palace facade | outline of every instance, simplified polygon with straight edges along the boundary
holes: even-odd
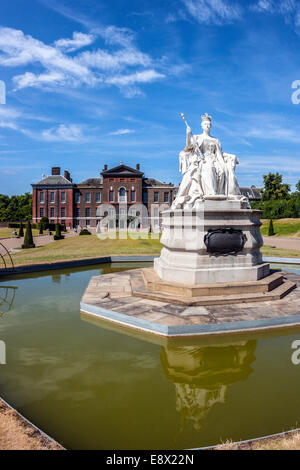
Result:
[[[171,183],[162,182],[152,178],[147,178],[141,170],[138,163],[134,169],[122,163],[117,166],[109,169],[106,164],[98,177],[90,178],[80,183],[74,183],[67,169],[62,176],[60,167],[52,167],[51,176],[44,175],[41,181],[32,185],[33,189],[33,207],[32,222],[40,222],[42,217],[47,217],[52,224],[58,222],[70,227],[95,227],[106,216],[122,221],[129,216],[142,218],[141,225],[149,227],[149,217],[152,222],[152,227],[159,228],[161,220],[161,212],[169,208],[176,196],[178,188]],[[260,191],[254,186],[247,188],[241,188],[241,192],[250,200],[260,200]]]
[[[129,214],[133,217],[140,214],[142,206],[147,208],[149,216],[155,220],[155,226],[159,226],[161,211],[170,207],[176,195],[177,187],[170,183],[165,183],[152,178],[145,177],[138,163],[134,169],[126,165],[122,164],[110,169],[105,165],[99,177],[90,178],[80,183],[73,183],[69,171],[65,170],[62,176],[60,167],[52,167],[51,176],[44,175],[41,181],[32,185],[33,189],[33,212],[32,216],[33,222],[39,222],[44,215],[53,223],[65,223],[67,227],[96,227],[98,223],[105,216],[116,216],[116,218]]]

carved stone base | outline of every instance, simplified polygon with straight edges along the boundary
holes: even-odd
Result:
[[[179,267],[172,268],[160,258],[156,258],[154,262],[155,271],[161,279],[168,281],[172,281],[176,283],[181,283],[187,285],[195,285],[203,283],[211,284],[215,283],[257,281],[269,275],[270,271],[270,265],[267,263],[263,263],[259,265],[250,267],[249,266],[241,267],[212,267],[200,269],[199,268],[195,269]],[[172,253],[169,254],[172,258]]]
[[[273,300],[284,297],[288,293],[295,287],[295,284],[285,280],[281,272],[275,272],[260,280],[242,282],[240,281],[227,283],[207,284],[207,283],[190,286],[181,283],[162,281],[152,268],[143,268],[142,273],[144,282],[144,286],[133,287],[133,295],[155,300],[166,301],[167,298],[170,303],[180,303],[190,305],[214,305],[223,304],[256,302],[269,300]]]
[[[161,280],[190,285],[206,283],[238,282],[255,281],[263,278],[269,274],[269,265],[262,262],[262,256],[259,249],[264,244],[260,232],[260,211],[246,209],[243,201],[233,200],[204,201],[200,207],[195,210],[171,210],[163,212],[161,243],[164,245],[160,257],[154,260],[154,269]]]

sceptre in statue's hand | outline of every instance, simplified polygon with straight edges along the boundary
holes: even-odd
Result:
[[[191,133],[191,129],[187,122],[184,114],[182,113],[181,112],[181,116],[185,123],[187,128],[187,133]]]
[[[184,114],[182,113],[181,112],[181,116],[186,125],[187,130],[186,143],[186,148],[194,147],[195,150],[199,157],[202,159],[204,158],[200,148],[197,142],[198,141],[194,142],[192,140],[192,133],[191,128],[187,122],[187,121]]]

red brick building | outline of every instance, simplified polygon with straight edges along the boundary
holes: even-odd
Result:
[[[129,215],[143,217],[142,225],[148,224],[143,206],[147,208],[149,217],[152,217],[155,226],[159,225],[161,211],[170,207],[176,195],[177,187],[170,183],[161,182],[153,178],[146,178],[138,163],[135,169],[123,164],[110,169],[105,165],[99,177],[89,179],[77,184],[73,182],[67,169],[62,177],[60,167],[53,167],[51,175],[44,175],[41,181],[32,185],[33,189],[33,212],[32,216],[33,222],[39,222],[42,217],[47,216],[50,222],[56,222],[65,223],[67,227],[74,227],[79,225],[83,227],[96,227],[98,223],[105,216],[116,216],[116,220],[121,220],[122,216]]]

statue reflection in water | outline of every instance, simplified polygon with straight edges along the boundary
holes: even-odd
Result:
[[[228,387],[235,382],[246,380],[252,372],[251,364],[255,359],[256,339],[227,345],[214,345],[202,347],[189,346],[173,347],[162,347],[161,360],[164,371],[168,379],[175,385],[176,393],[176,409],[182,417],[181,432],[185,427],[187,420],[191,420],[196,431],[200,431],[207,415],[214,405],[225,403]]]
[[[0,318],[6,313],[12,310],[15,298],[17,287],[6,286],[2,287],[1,285],[0,290]]]

